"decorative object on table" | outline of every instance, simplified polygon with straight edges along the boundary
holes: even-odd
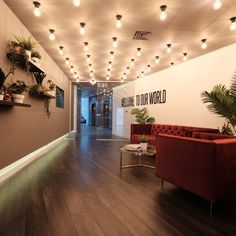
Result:
[[[34,49],[33,49],[31,53],[31,60],[38,65],[39,65],[39,61],[43,58],[42,57],[39,51],[38,51]]]
[[[23,93],[28,91],[28,87],[25,82],[21,80],[16,80],[18,81],[13,82],[8,86],[7,90],[11,92],[13,97],[14,102],[19,103],[23,103],[24,99],[24,95]]]
[[[147,151],[148,143],[148,138],[143,135],[138,139],[140,140],[141,150],[143,151]]]
[[[233,79],[229,89],[226,88],[226,86],[221,84],[214,86],[211,92],[203,91],[201,94],[202,99],[203,103],[210,103],[207,107],[209,111],[221,117],[225,118],[227,123],[230,124],[234,132],[235,135],[236,131],[236,73],[233,77]]]
[[[125,145],[125,149],[129,151],[136,151],[141,150],[141,145],[139,144],[127,144],[129,145]]]
[[[150,123],[150,124],[155,122],[155,118],[153,117],[149,117],[147,110],[147,108],[145,107],[141,109],[136,108],[132,109],[131,114],[135,116],[135,121],[140,124]]]

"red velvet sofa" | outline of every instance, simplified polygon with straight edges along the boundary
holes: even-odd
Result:
[[[149,140],[149,144],[154,145],[156,145],[156,136],[159,134],[167,134],[179,136],[188,137],[192,137],[193,132],[203,132],[214,133],[218,133],[218,129],[204,128],[197,127],[183,126],[174,125],[156,124],[131,124],[131,128],[130,139],[131,143],[139,143],[139,139],[141,135],[142,135],[146,136]]]
[[[236,137],[209,133],[193,132],[193,138],[176,136],[172,135],[160,134],[157,136],[156,149],[156,168],[155,172],[156,176],[160,178],[187,190],[208,200],[212,203],[236,191]]]

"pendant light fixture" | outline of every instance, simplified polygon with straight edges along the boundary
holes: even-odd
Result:
[[[167,44],[167,48],[166,49],[167,53],[171,53],[172,51],[171,47],[172,45],[171,44]]]
[[[114,57],[114,52],[112,51],[110,51],[110,57],[113,61]]]
[[[87,51],[88,51],[88,45],[89,43],[88,42],[84,42],[84,50]]]
[[[121,28],[122,26],[122,21],[121,23],[122,15],[116,15],[116,26],[117,28]]]
[[[141,48],[137,48],[137,56],[140,57],[142,55],[141,50]]]
[[[49,37],[50,40],[53,41],[55,40],[55,30],[53,29],[49,29],[50,34]]]
[[[73,76],[75,80],[77,77],[77,72],[76,73],[75,71]]]
[[[36,17],[40,17],[41,16],[41,12],[40,8],[41,4],[37,1],[33,1],[33,3],[34,7],[35,7],[33,12]]]
[[[187,53],[183,53],[183,57],[184,55],[183,60],[186,61],[188,60],[187,55]]]
[[[149,65],[147,65],[147,68],[148,72],[151,72],[151,66]]]
[[[126,71],[127,74],[131,73],[130,72],[130,67],[126,67],[127,70]]]
[[[93,71],[91,69],[90,74],[91,78],[93,75]]]
[[[65,61],[66,65],[69,65],[69,58],[67,57]]]
[[[113,42],[112,45],[113,47],[117,47],[118,45],[117,38],[115,37],[112,38]]]
[[[109,63],[108,67],[111,68],[112,68],[112,62],[110,60]]]
[[[156,64],[159,64],[159,56],[154,57],[156,58],[155,61]]]
[[[171,68],[175,67],[174,66],[174,62],[171,62],[170,65]]]
[[[110,79],[109,75],[106,75],[106,80],[109,80]]]
[[[74,0],[72,1],[74,5],[74,6],[79,7],[80,5],[80,0]]]
[[[70,72],[73,73],[73,70],[74,66],[71,66],[70,68]]]
[[[230,30],[235,31],[236,29],[236,17],[231,17],[230,20],[231,21]]]
[[[80,25],[80,34],[83,35],[85,34],[85,25],[87,25],[83,22],[81,22]]]
[[[221,0],[215,0],[214,5],[213,3],[213,8],[216,10],[220,9],[222,5],[222,4]]]
[[[90,60],[90,55],[85,56],[87,57],[87,61],[89,64]]]
[[[135,64],[135,59],[131,59],[131,66],[134,66]]]
[[[206,49],[207,47],[207,42],[206,44],[207,39],[202,39],[201,42],[202,42],[201,47],[202,49]]]
[[[59,54],[62,55],[64,54],[64,47],[63,46],[59,46]]]
[[[161,9],[160,16],[160,20],[164,21],[164,19],[165,21],[167,17],[166,8],[167,10],[167,5],[163,5],[161,6],[160,7],[160,11]]]

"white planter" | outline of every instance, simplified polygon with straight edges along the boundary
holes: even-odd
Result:
[[[31,51],[27,50],[25,50],[25,52],[28,57],[28,59],[31,59]]]
[[[24,99],[25,96],[22,94],[13,94],[13,98],[14,102],[19,103],[23,103]]]
[[[2,94],[0,94],[0,101],[2,101],[4,97],[4,95]]]
[[[141,147],[142,152],[143,151],[147,151],[147,149],[148,143],[140,143]]]

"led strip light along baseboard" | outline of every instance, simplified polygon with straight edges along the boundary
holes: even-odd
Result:
[[[29,154],[25,156],[13,163],[7,166],[0,170],[0,183],[4,181],[30,163],[45,153],[52,148],[59,144],[65,138],[70,134],[68,133],[53,141],[40,148]]]

